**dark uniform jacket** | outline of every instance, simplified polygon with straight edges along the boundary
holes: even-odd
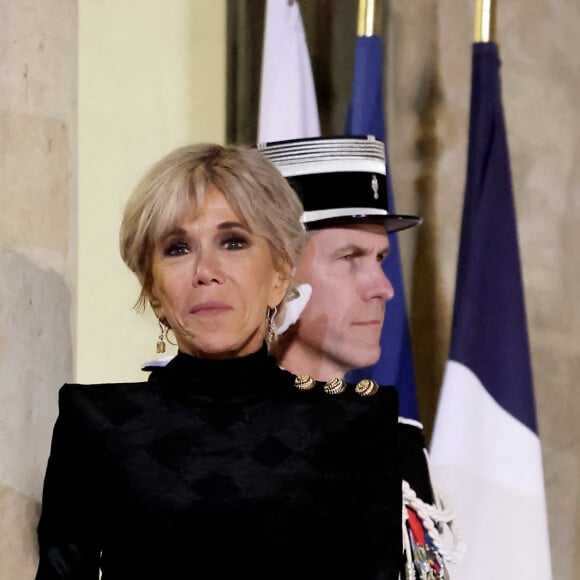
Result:
[[[180,352],[166,367],[153,370],[147,382],[97,385],[65,385],[59,393],[59,409],[44,486],[42,512],[38,528],[40,559],[37,578],[97,579],[100,567],[103,580],[268,578],[382,580],[397,578],[401,567],[402,462],[399,455],[396,390],[383,386],[375,396],[361,397],[350,384],[343,394],[327,395],[321,382],[305,392],[294,387],[294,376],[280,369],[264,348],[250,356],[222,361],[200,360]]]

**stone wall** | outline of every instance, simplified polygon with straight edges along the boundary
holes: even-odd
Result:
[[[76,0],[21,0],[17,2],[2,0],[0,4],[0,206],[0,413],[0,578],[14,580],[33,577],[36,554],[35,528],[39,512],[39,500],[56,408],[58,386],[72,377],[72,353],[71,318],[74,299],[77,147],[76,139],[77,15]]]

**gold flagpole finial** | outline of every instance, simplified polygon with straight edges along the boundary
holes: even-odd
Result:
[[[476,10],[475,21],[474,42],[495,42],[496,38],[496,0],[476,0]]]
[[[358,15],[357,36],[372,36],[376,34],[380,35],[381,29],[380,31],[382,12],[382,4],[381,0],[359,0],[358,9]]]

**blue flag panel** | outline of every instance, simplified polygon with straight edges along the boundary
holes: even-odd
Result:
[[[381,357],[374,365],[347,373],[347,380],[355,382],[363,378],[371,378],[383,385],[395,385],[399,393],[400,403],[400,415],[408,418],[417,419],[418,413],[410,337],[407,318],[400,255],[397,234],[390,234],[389,238],[391,249],[389,257],[384,263],[384,271],[395,289],[395,297],[387,303],[387,311],[381,337]],[[386,132],[383,105],[383,43],[380,36],[357,37],[355,52],[355,64],[353,80],[351,105],[348,112],[346,132],[352,134],[365,135],[372,134],[386,143]],[[386,147],[387,171],[387,208],[390,213],[396,213],[389,164],[388,146]]]
[[[517,234],[516,218],[508,149],[502,105],[499,70],[500,64],[497,45],[493,43],[478,43],[473,46],[472,93],[467,177],[457,275],[450,358],[471,369],[498,404],[532,430],[537,433],[535,407]]]

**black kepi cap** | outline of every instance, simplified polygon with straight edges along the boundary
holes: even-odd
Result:
[[[330,138],[320,137],[261,143],[256,146],[279,170],[299,196],[304,207],[302,221],[308,230],[332,225],[337,222],[367,220],[384,222],[387,232],[395,232],[415,226],[422,222],[422,217],[393,214],[388,209],[386,179],[388,168],[386,164],[384,143],[373,136],[339,136]]]

